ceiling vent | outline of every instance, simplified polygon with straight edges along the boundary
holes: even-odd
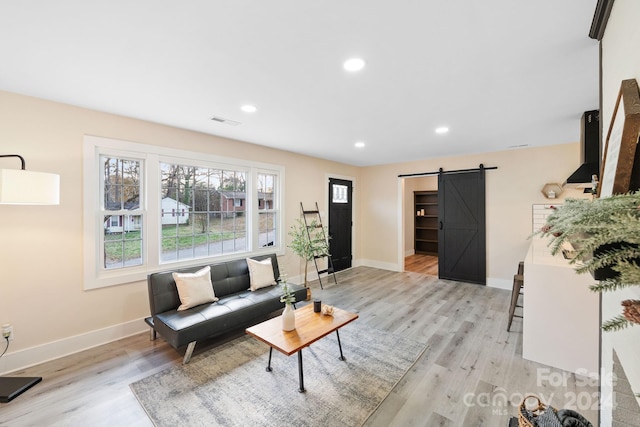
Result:
[[[220,117],[216,116],[211,117],[211,121],[227,124],[232,126],[236,126],[241,124],[241,122],[236,121]]]

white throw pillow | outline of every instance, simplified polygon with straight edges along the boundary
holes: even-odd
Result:
[[[177,310],[182,311],[198,305],[218,301],[218,297],[215,297],[210,274],[210,267],[207,266],[194,273],[172,273],[174,280],[175,280],[181,304]]]
[[[270,258],[259,261],[248,258],[246,260],[248,265],[250,278],[250,290],[253,291],[276,284],[273,271],[272,263]]]

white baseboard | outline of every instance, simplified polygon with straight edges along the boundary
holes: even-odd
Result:
[[[409,249],[411,250],[407,250],[404,252],[404,256],[406,257],[410,256],[415,255],[415,249]]]
[[[388,263],[372,260],[363,259],[356,262],[358,263],[354,263],[354,266],[364,266],[376,268],[393,271],[398,272],[402,272],[404,267],[403,265],[399,265],[396,263]]]
[[[404,266],[392,263],[386,263],[373,260],[359,259],[352,262],[352,267],[364,266],[399,272],[404,271]],[[512,288],[512,280],[499,278],[487,278],[486,286],[510,291]],[[308,277],[309,281],[316,280],[318,275],[314,271],[308,273]],[[294,283],[302,283],[302,277],[301,275],[299,281],[297,282],[291,279]]]
[[[508,290],[512,290],[513,285],[512,280],[507,279],[493,278],[487,278],[487,283],[485,284],[489,287],[490,287]]]
[[[403,272],[403,266],[393,263],[386,263],[372,260],[360,259],[352,259],[352,268],[362,266],[370,267],[399,272]],[[318,276],[314,268],[310,268],[307,274],[307,277],[309,282],[317,280]],[[293,283],[297,283],[302,284],[304,279],[303,274],[298,276],[290,277],[287,279]],[[326,277],[322,275],[323,279]]]
[[[14,352],[5,354],[0,360],[0,375],[19,370],[62,357],[85,350],[143,332],[148,329],[143,318],[141,318],[105,328],[70,337]]]

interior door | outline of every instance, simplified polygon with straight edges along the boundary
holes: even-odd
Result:
[[[485,214],[485,170],[481,168],[476,171],[446,174],[448,173],[439,173],[438,202],[438,217],[439,223],[438,242],[439,278],[447,279],[482,284],[486,284],[486,243]]]
[[[352,181],[340,179],[329,178],[329,221],[328,232],[330,237],[329,246],[334,271],[339,271],[352,267]]]

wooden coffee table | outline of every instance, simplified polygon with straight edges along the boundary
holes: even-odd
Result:
[[[295,321],[296,329],[288,332],[282,331],[282,316],[276,317],[246,329],[246,333],[269,345],[270,347],[267,371],[272,372],[271,364],[272,352],[274,348],[288,356],[298,352],[299,392],[305,392],[303,372],[302,349],[331,333],[336,331],[340,355],[339,360],[345,360],[342,351],[338,329],[358,318],[358,314],[335,308],[333,316],[327,316],[313,312],[313,303],[295,310]]]

